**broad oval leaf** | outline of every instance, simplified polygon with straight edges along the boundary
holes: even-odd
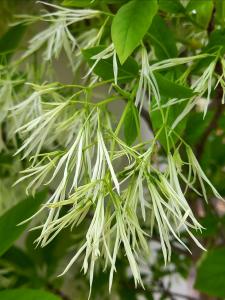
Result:
[[[139,114],[137,108],[133,103],[134,102],[130,102],[126,105],[128,105],[127,110],[124,121],[124,135],[126,143],[129,145],[133,144],[133,143],[136,139],[140,131],[140,127]]]
[[[146,33],[151,24],[152,20],[156,13],[158,8],[157,0],[142,0],[140,5],[140,0],[133,0],[122,6],[117,13],[113,20],[111,31],[112,36],[112,40],[121,63],[122,65],[140,43],[142,39]]]
[[[0,299],[9,300],[21,299],[22,300],[60,300],[61,298],[49,292],[42,290],[28,289],[22,288],[20,289],[11,289],[3,291],[0,292]]]
[[[31,216],[36,212],[40,205],[44,200],[47,192],[40,192],[34,197],[29,197],[15,205],[4,214],[0,218],[0,241],[1,239],[0,248],[0,255],[2,255],[5,251],[9,249],[12,245],[24,231],[28,224],[28,223],[23,224],[18,226],[18,224],[25,220]]]

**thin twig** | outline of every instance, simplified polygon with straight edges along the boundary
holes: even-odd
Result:
[[[197,298],[187,295],[182,294],[175,292],[171,291],[167,288],[165,286],[162,280],[161,280],[157,283],[159,283],[159,288],[158,292],[157,290],[152,291],[155,293],[162,293],[162,290],[165,296],[170,297],[171,300],[177,298],[177,297],[182,298],[188,300],[198,300]]]

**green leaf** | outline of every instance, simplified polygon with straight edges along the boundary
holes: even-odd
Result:
[[[119,58],[122,65],[140,43],[142,39],[146,33],[151,24],[153,18],[157,11],[158,7],[156,0],[143,0],[141,4],[139,0],[133,0],[122,6],[117,13],[113,20],[111,29],[112,39]]]
[[[137,291],[135,294],[135,290],[133,291],[132,289],[126,288],[121,288],[119,292],[120,298],[120,299],[127,300],[135,300],[139,299],[136,297],[138,297],[137,293],[138,295]],[[149,299],[152,299],[148,297],[147,299],[151,300]],[[145,297],[144,299],[146,299]]]
[[[212,237],[216,235],[219,227],[220,219],[216,216],[210,213],[207,214],[207,215],[199,219],[200,224],[204,227],[204,230],[201,232],[197,231],[197,232],[193,230],[193,234],[194,234],[199,238],[203,238]]]
[[[39,290],[22,288],[20,289],[11,289],[3,291],[0,292],[0,299],[9,300],[21,299],[22,300],[60,300],[61,298],[49,292],[47,292],[43,290]]]
[[[225,259],[225,248],[220,248],[211,250],[205,253],[199,263],[197,270],[197,276],[195,284],[195,288],[202,292],[212,296],[220,297],[224,298],[225,296]]]
[[[61,5],[69,7],[85,7],[95,4],[90,2],[93,2],[90,0],[64,0],[61,4]]]
[[[110,4],[119,4],[124,3],[130,1],[128,0],[99,0],[103,2],[103,3]]]
[[[192,19],[198,24],[202,27],[206,28],[207,27],[212,15],[214,4],[213,5],[213,0],[202,1],[190,0],[187,6],[186,7],[186,11],[190,14]]]
[[[1,239],[0,248],[0,255],[2,255],[18,238],[23,232],[27,226],[28,222],[22,225],[18,226],[17,225],[31,216],[35,213],[45,198],[47,192],[40,192],[34,198],[30,197],[20,202],[7,211],[0,218],[0,241]]]
[[[173,34],[165,22],[160,16],[156,15],[153,20],[150,28],[148,32],[149,32],[149,36],[151,43],[154,47],[155,53],[158,59],[166,59],[177,56],[177,49],[175,40]]]
[[[192,90],[188,88],[178,84],[166,78],[160,74],[155,72],[154,74],[158,85],[161,97],[161,105],[166,104],[169,99],[177,98],[178,99],[183,99],[192,97],[194,94]],[[167,124],[169,128],[173,123],[183,110],[187,102],[181,102],[167,108],[162,109],[164,113],[167,117]],[[152,111],[150,109],[150,115],[154,131],[157,132],[161,127],[163,123],[162,116],[160,110],[156,110]],[[177,133],[181,135],[186,127],[187,117],[185,117],[177,126],[175,129]],[[165,150],[167,149],[166,134],[164,129],[159,136],[159,140]],[[173,135],[173,141],[176,142],[177,138]],[[154,106],[155,102],[153,99],[152,106]]]
[[[219,23],[224,29],[225,25],[225,1],[217,0],[215,0],[216,14],[215,18],[217,23]]]
[[[119,83],[123,83],[128,82],[138,76],[138,65],[135,60],[131,57],[129,58],[128,58],[126,62],[122,65],[121,65],[118,60],[118,81]],[[94,73],[100,77],[105,80],[109,80],[114,78],[113,69],[113,58],[111,57],[107,59],[102,59],[96,66],[93,71],[94,71]],[[89,65],[91,66],[94,64],[95,60],[91,59],[91,57],[97,54],[101,51],[105,49],[105,46],[99,46],[95,47],[83,50],[82,52]]]
[[[184,105],[180,104],[177,104],[172,107],[165,109],[163,109],[164,115],[168,116],[166,120],[167,128],[170,128],[176,119],[184,109]],[[150,109],[150,115],[154,132],[157,133],[160,128],[161,128],[163,123],[163,119],[161,114],[159,110],[151,111]],[[167,144],[166,133],[165,129],[163,129],[160,134],[158,138],[158,139],[166,152],[168,149]],[[185,129],[187,120],[187,116],[176,126],[175,130],[177,134],[182,135]],[[177,137],[173,135],[173,144],[174,142],[175,144],[178,139]],[[171,143],[169,149],[173,146]],[[168,130],[167,133],[168,135]]]
[[[15,279],[13,286],[14,287],[16,287],[27,284],[33,287],[34,288],[38,288],[42,286],[43,286],[43,279],[41,279],[41,276],[39,272],[40,268],[40,263],[39,265],[37,261],[32,261],[30,255],[20,248],[15,246],[11,246],[1,257],[0,261],[1,265],[7,266],[11,271],[11,277],[12,275]],[[34,248],[34,243],[33,246]]]
[[[12,247],[8,249],[9,250],[5,252],[1,258],[1,260],[8,261],[8,265],[13,266],[15,270],[16,269],[26,270],[27,274],[29,271],[27,270],[34,270],[34,265],[32,261],[28,255],[21,249],[15,246],[12,246]]]
[[[97,5],[101,3],[108,4],[119,4],[124,3],[130,0],[95,0],[94,2],[91,0],[64,0],[61,4],[61,5],[69,7],[92,7]]]
[[[210,36],[208,45],[205,47],[204,52],[208,52],[212,53],[220,49],[220,53],[223,54],[225,53],[225,29],[220,30],[220,29],[213,31],[211,35]]]
[[[1,61],[3,57],[4,58],[6,59],[6,63],[8,61],[13,53],[17,48],[21,40],[26,28],[26,26],[20,24],[9,28],[11,29],[9,29],[0,39],[0,53]],[[1,63],[3,63],[2,60]]]
[[[190,117],[188,120],[187,125],[185,130],[185,134],[186,140],[188,143],[192,145],[197,144],[204,131],[208,126],[212,118],[212,111],[209,111],[206,115],[203,122],[203,119],[202,112],[199,112],[193,111],[190,113]]]
[[[185,11],[184,7],[183,6],[180,2],[179,0],[159,0],[159,9],[166,12],[171,13],[177,14],[180,13],[184,13]]]
[[[139,114],[137,108],[134,104],[134,103],[130,101],[127,105],[129,105],[128,106],[124,121],[124,135],[126,143],[129,145],[133,144],[133,143],[136,139],[140,131],[140,125]]]
[[[69,253],[69,249],[77,242],[74,235],[74,231],[71,231],[71,228],[67,227],[62,230],[52,241],[43,248],[39,247],[38,248],[34,247],[34,241],[41,235],[41,230],[30,231],[26,239],[26,244],[25,244],[27,252],[31,258],[34,264],[38,265],[40,268],[44,268],[47,276],[52,276],[58,267],[62,259]],[[79,228],[79,232],[85,234],[82,230],[81,225]]]
[[[176,98],[180,99],[191,98],[193,95],[194,97],[194,92],[189,88],[176,83],[168,79],[164,76],[159,73],[155,72],[154,74],[157,81],[158,86],[160,91],[160,94],[168,98]]]

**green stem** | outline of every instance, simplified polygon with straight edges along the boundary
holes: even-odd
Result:
[[[117,136],[118,136],[119,133],[122,126],[124,122],[125,117],[130,106],[130,103],[128,103],[125,108],[123,112],[119,122],[114,133],[116,137]],[[111,145],[110,153],[110,157],[112,160],[114,150],[115,148],[115,140],[114,138]]]

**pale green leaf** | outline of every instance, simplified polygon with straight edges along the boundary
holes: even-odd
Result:
[[[146,0],[141,1],[141,5],[139,0],[133,0],[122,6],[117,13],[113,20],[111,32],[113,42],[121,64],[123,64],[126,60],[140,43],[142,39],[146,33],[151,24],[152,20],[156,13],[158,8],[157,1],[155,0],[150,1]]]

